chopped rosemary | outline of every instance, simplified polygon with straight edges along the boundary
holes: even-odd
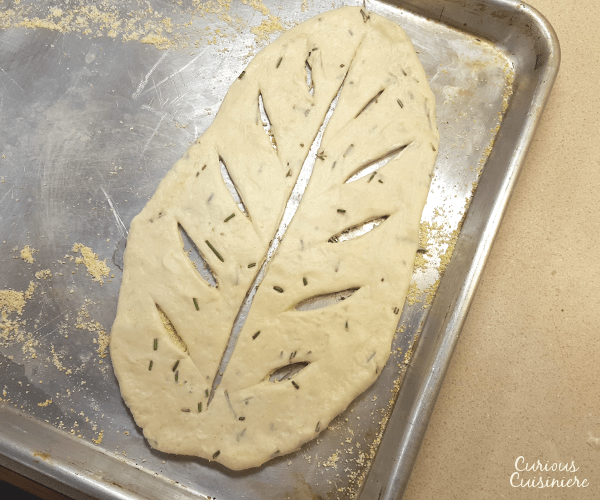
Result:
[[[156,338],[154,339],[153,348],[155,350],[157,350],[158,344],[158,339]]]
[[[282,61],[282,56],[278,61],[276,67],[276,68],[280,68],[279,67]]]
[[[290,361],[296,356],[297,352],[298,351],[295,351],[291,353],[289,359]]]
[[[258,331],[254,334],[253,334],[252,338],[253,340],[256,339],[261,332],[259,331]]]
[[[337,209],[337,212],[340,213],[344,213],[347,211],[344,209]]]
[[[345,323],[345,330],[348,331],[349,331],[349,325],[347,320]]]
[[[292,380],[291,382],[293,386],[297,389],[299,389],[299,385],[294,381]]]
[[[192,411],[188,408],[182,408],[182,410],[180,411],[185,412],[190,412]]]
[[[378,182],[383,184],[383,181],[380,179],[378,179]]]
[[[404,107],[402,101],[399,99],[397,99],[397,102],[402,109]]]
[[[230,215],[225,219],[224,218],[224,222],[227,222],[234,217],[235,217],[235,213],[233,213]]]
[[[292,171],[293,170],[289,169],[286,175],[286,177],[291,177],[292,175]]]
[[[174,373],[177,368],[180,362],[180,360],[177,360],[172,368],[172,370]]]
[[[213,252],[219,259],[221,262],[225,262],[223,258],[210,242],[207,240],[205,240],[205,242]]]
[[[148,368],[149,371],[152,370],[153,364],[153,360],[150,360]]]
[[[373,172],[368,181],[368,182],[372,182],[371,181],[374,177],[376,174],[376,172]]]
[[[308,283],[306,278],[304,276],[303,279],[303,283],[305,287]]]
[[[208,397],[209,395],[209,393],[208,389],[205,389],[205,396]]]
[[[396,307],[394,309],[394,314],[398,314],[399,313],[399,309],[400,308]]]
[[[245,417],[243,416],[241,416],[237,419],[240,421],[244,421],[245,419]]]
[[[324,151],[320,151],[322,152],[318,152],[316,157],[324,161],[326,157],[326,155]]]
[[[196,298],[193,298],[193,302],[195,307],[198,312],[199,310],[199,306],[198,302]]]
[[[246,267],[251,268],[256,266],[256,263],[251,263]]]
[[[198,412],[202,412],[202,402],[199,402],[198,405]]]
[[[206,163],[202,168],[201,170],[203,170],[207,167]]]
[[[315,428],[315,432],[319,432],[320,430],[320,421],[319,421],[316,426]]]
[[[245,75],[245,71],[246,70],[242,71],[238,78],[239,79],[241,80],[244,76]]]
[[[284,291],[280,286],[274,286],[273,289],[278,292],[281,293],[285,292]]]
[[[179,373],[177,370],[175,373],[175,381],[178,382],[179,377]]]
[[[370,20],[370,15],[366,13],[365,12],[361,7],[360,12],[363,18],[363,21],[366,23],[369,18]]]
[[[213,455],[213,459],[216,459],[220,454],[220,450],[217,450]]]

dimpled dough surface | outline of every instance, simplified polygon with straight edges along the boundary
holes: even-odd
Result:
[[[165,452],[197,456],[217,461],[232,469],[246,469],[293,451],[314,438],[378,377],[390,354],[391,343],[412,274],[421,214],[426,200],[439,139],[435,118],[434,98],[410,41],[400,26],[371,12],[368,18],[357,8],[345,8],[320,15],[290,30],[259,53],[230,88],[212,125],[163,179],[153,197],[131,224],[117,315],[111,332],[111,355],[123,398],[152,447]],[[324,133],[309,186],[259,288],[222,380],[208,406],[208,397],[239,309],[261,265],[309,149],[340,86],[339,100]],[[217,280],[216,288],[205,281],[184,252],[179,225],[190,235]],[[294,307],[308,298],[350,289],[356,290],[347,300],[307,312]],[[330,242],[331,237],[370,219],[388,217],[367,234],[346,241]],[[242,214],[220,174],[220,159],[225,163],[250,217]],[[290,363],[309,363],[300,373],[280,382],[269,382],[271,372]],[[395,151],[402,151],[371,175],[346,183],[361,168]],[[276,143],[275,150],[259,116],[259,93],[262,97]],[[306,61],[312,69],[313,94],[307,84]],[[205,243],[209,241],[224,261]]]

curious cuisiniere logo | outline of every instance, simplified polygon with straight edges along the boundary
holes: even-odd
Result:
[[[542,464],[540,460],[532,464],[526,463],[524,456],[519,456],[515,462],[515,470],[510,477],[510,483],[512,487],[519,488],[573,488],[571,487],[584,488],[590,485],[587,479],[580,479],[575,475],[570,475],[580,469],[575,466],[574,460],[569,463],[548,463]],[[530,472],[537,473],[543,473],[538,476],[531,477]],[[543,474],[544,472],[553,474]]]

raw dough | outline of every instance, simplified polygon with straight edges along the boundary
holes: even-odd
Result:
[[[272,458],[290,453],[318,435],[351,401],[373,383],[388,359],[391,343],[412,274],[421,213],[426,200],[438,144],[434,98],[411,43],[402,29],[391,21],[358,8],[345,8],[320,15],[290,30],[258,54],[238,79],[234,81],[212,125],[165,177],[150,201],[132,223],[125,255],[125,269],[111,341],[111,355],[123,397],[152,447],[165,452],[199,456],[237,470],[257,466]],[[233,323],[280,222],[287,201],[309,149],[328,110],[343,82],[340,98],[323,137],[313,174],[298,210],[262,282],[227,369],[208,409],[207,397],[229,338]],[[212,287],[204,280],[184,253],[179,224],[190,235],[215,276],[219,286]],[[357,290],[347,300],[307,312],[294,309],[307,298],[345,290]],[[328,241],[348,228],[387,215],[387,219],[365,235],[346,241]],[[407,147],[374,174],[346,183],[358,169],[403,147]],[[227,189],[220,172],[220,159],[225,163],[250,216],[246,218]],[[302,362],[308,365],[290,380],[272,383],[268,375],[284,365]],[[277,149],[264,129],[258,109],[261,93]],[[307,84],[306,60],[312,68],[313,96]]]

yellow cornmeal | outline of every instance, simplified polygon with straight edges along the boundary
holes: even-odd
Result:
[[[2,315],[3,319],[9,314],[16,313],[22,316],[22,311],[25,304],[32,296],[37,286],[34,282],[30,282],[28,289],[24,292],[19,292],[11,290],[0,290],[0,312]]]
[[[157,309],[159,313],[162,322],[172,342],[185,352],[189,352],[187,346],[183,340],[179,335],[176,330],[174,326],[162,309],[157,305]]]
[[[4,315],[17,312],[21,316],[23,308],[25,305],[25,300],[23,292],[18,292],[11,290],[0,290],[0,311],[4,318]]]
[[[412,306],[416,303],[420,302],[419,295],[420,297],[421,292],[417,285],[413,280],[410,284],[407,295],[406,300],[408,304]]]
[[[16,1],[14,7],[0,12],[0,29],[16,28],[37,29],[47,29],[64,33],[76,33],[93,37],[109,37],[115,39],[121,37],[122,41],[140,41],[146,44],[150,44],[161,50],[176,48],[184,49],[191,43],[198,45],[199,30],[194,28],[192,19],[212,15],[239,31],[240,25],[239,19],[233,19],[227,13],[230,9],[232,0],[193,0],[191,5],[168,9],[162,12],[156,11],[146,3],[141,1],[130,1],[126,3],[129,8],[123,14],[119,9],[120,5],[113,0],[104,0],[97,2],[86,0],[72,0],[66,8],[52,7],[45,9],[33,4],[20,6]],[[271,15],[269,10],[261,0],[242,0],[242,2],[269,19],[257,29],[257,42],[270,33],[284,30],[278,18]],[[167,13],[175,14],[177,10],[190,21],[177,25]]]
[[[60,371],[65,373],[67,375],[73,374],[71,369],[67,369],[62,363],[59,356],[55,351],[54,347],[53,345],[51,349],[52,357],[52,362],[55,367]]]
[[[159,34],[153,33],[148,35],[141,39],[141,43],[153,45],[160,49],[165,49],[169,48],[173,46],[173,42],[166,37]]]
[[[22,344],[22,350],[23,354],[31,358],[37,358],[37,353],[35,347],[39,346],[39,341],[35,339],[31,333],[25,332],[21,329],[26,325],[26,320],[18,320],[10,319],[8,315],[15,314],[21,316],[27,300],[31,299],[37,286],[34,282],[30,282],[28,289],[24,292],[19,292],[11,290],[0,290],[0,345],[6,346],[15,341]]]
[[[427,260],[426,260],[424,255],[422,252],[418,252],[415,258],[414,265],[415,268],[424,268],[427,264]]]
[[[40,403],[36,404],[40,407],[47,407],[48,405],[53,403],[52,399],[49,399],[42,403]]]
[[[21,250],[20,255],[21,259],[30,264],[32,264],[35,260],[33,257],[33,252],[37,251],[28,245],[27,245]]]
[[[127,18],[123,19],[116,5],[105,0],[91,5],[80,0],[71,4],[69,9],[65,10],[55,7],[46,12],[31,6],[26,6],[16,9],[8,9],[0,14],[0,28],[21,27],[30,29],[43,28],[64,33],[73,32],[95,36],[107,36],[113,38],[120,36],[136,39],[151,33],[159,34],[172,25],[172,20],[165,16],[154,16],[152,9],[140,10],[129,10]]]
[[[339,459],[339,450],[338,450],[327,459],[322,465],[325,467],[333,467],[337,469],[337,463]]]
[[[242,3],[249,5],[256,10],[260,12],[265,16],[269,14],[270,12],[269,10],[264,4],[261,0],[242,0]]]
[[[31,281],[30,282],[28,289],[24,292],[24,296],[25,300],[30,300],[32,297],[34,292],[38,285],[35,283]]]
[[[77,257],[75,260],[77,264],[83,263],[94,280],[102,284],[103,284],[103,277],[108,277],[110,273],[110,269],[106,264],[106,259],[103,261],[98,260],[98,255],[91,250],[92,249],[79,243],[77,243],[73,246],[72,251],[81,253],[82,257]]]
[[[92,443],[93,442],[97,445],[98,445],[102,442],[103,438],[104,432],[105,431],[101,430],[96,439],[92,439]]]
[[[45,270],[42,270],[35,273],[35,277],[38,279],[44,279],[46,280],[52,278],[52,273],[49,268]]]
[[[91,301],[87,298],[84,305],[79,309],[76,324],[76,329],[85,329],[92,333],[97,333],[97,338],[92,341],[98,345],[96,351],[100,358],[106,358],[108,346],[109,344],[110,336],[99,322],[93,320],[89,320],[89,313],[87,308]]]
[[[278,17],[273,15],[269,15],[267,19],[263,20],[260,25],[251,29],[251,33],[255,34],[257,43],[264,42],[269,42],[271,34],[279,32],[284,32],[285,30],[280,21]]]

